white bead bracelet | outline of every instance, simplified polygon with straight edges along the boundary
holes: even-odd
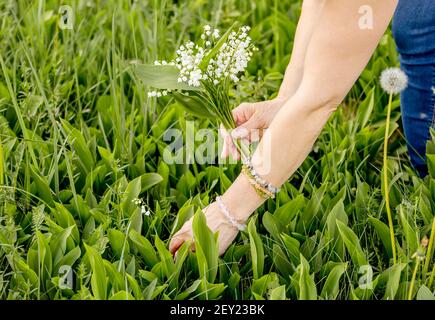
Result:
[[[223,202],[221,198],[221,197],[218,196],[216,199],[217,205],[218,203],[219,208],[228,221],[229,224],[234,227],[241,231],[245,230],[246,229],[246,225],[238,222],[229,211]]]

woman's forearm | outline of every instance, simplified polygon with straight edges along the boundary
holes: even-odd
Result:
[[[304,0],[302,6],[302,11],[298,22],[290,61],[286,69],[283,81],[278,94],[278,98],[286,100],[290,98],[297,90],[302,80],[305,58],[306,51],[312,35],[321,13],[325,0]]]
[[[263,137],[252,158],[255,169],[264,179],[277,186],[283,184],[296,170],[304,160],[311,150],[314,143],[328,119],[355,82],[369,60],[380,39],[387,27],[397,4],[397,0],[352,0],[328,0],[325,4],[307,49],[304,66],[304,74],[300,85],[296,92],[281,109],[277,114]],[[246,218],[253,211],[252,207],[261,205],[263,201],[247,183],[246,178],[241,175],[224,195],[235,214],[240,218]],[[359,7],[363,5],[369,5],[373,8],[374,16],[374,28],[369,30],[359,28],[358,21],[359,17]]]

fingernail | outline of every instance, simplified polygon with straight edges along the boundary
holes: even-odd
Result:
[[[232,131],[231,135],[232,137],[237,139],[239,138],[243,138],[247,136],[249,132],[248,133],[248,129],[241,127],[242,128],[237,128]]]

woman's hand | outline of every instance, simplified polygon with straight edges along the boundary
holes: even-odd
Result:
[[[274,117],[286,101],[284,98],[275,98],[275,99],[254,103],[243,103],[233,110],[232,113],[237,127],[231,132],[231,136],[221,125],[221,134],[224,139],[223,149],[221,155],[222,158],[226,158],[230,153],[233,158],[237,159],[240,157],[236,147],[233,142],[233,139],[241,139],[248,143],[259,140],[263,134],[263,130],[268,128]]]
[[[208,226],[213,233],[218,232],[219,255],[223,254],[236,237],[238,233],[238,229],[228,223],[225,217],[221,212],[216,202],[213,202],[204,210]],[[192,224],[193,218],[192,216],[172,238],[170,242],[169,247],[170,252],[174,255],[179,248],[184,242],[189,241],[193,241],[193,235]]]

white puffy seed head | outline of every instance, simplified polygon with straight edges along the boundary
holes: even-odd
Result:
[[[406,74],[399,68],[388,68],[383,71],[380,78],[380,81],[382,89],[389,94],[397,94],[405,90],[408,84],[408,78]]]

